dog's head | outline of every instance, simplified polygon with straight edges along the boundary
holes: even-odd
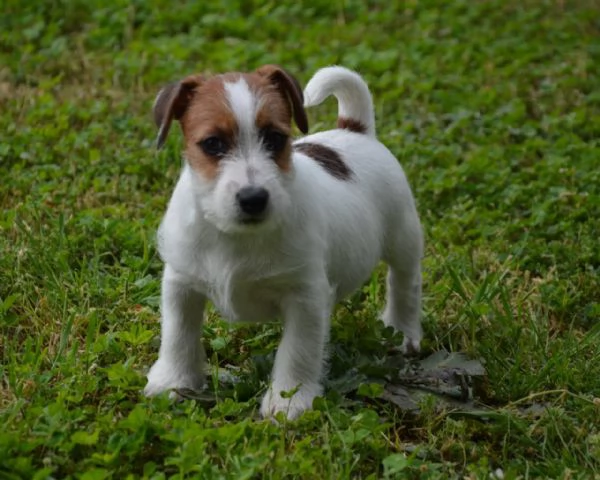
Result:
[[[166,86],[159,93],[154,104],[154,117],[159,130],[157,142],[159,148],[164,144],[173,119],[180,121],[185,143],[184,156],[194,173],[195,182],[205,218],[222,231],[231,232],[254,230],[263,225],[272,225],[282,218],[291,201],[285,184],[292,172],[291,149],[292,118],[304,134],[308,128],[301,87],[293,77],[278,66],[266,65],[251,73],[229,73],[208,78],[196,74]]]

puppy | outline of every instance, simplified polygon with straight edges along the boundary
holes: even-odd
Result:
[[[280,318],[284,321],[283,337],[276,354],[270,387],[262,400],[261,415],[269,418],[282,410],[291,420],[312,407],[313,399],[323,393],[324,358],[332,310],[337,302],[363,285],[380,259],[388,264],[386,305],[382,316],[384,323],[404,332],[404,352],[418,352],[422,335],[420,323],[422,232],[411,190],[397,159],[376,139],[373,104],[367,85],[358,74],[341,67],[323,68],[310,80],[303,95],[297,80],[278,66],[266,65],[251,73],[228,73],[207,78],[196,74],[162,88],[155,101],[154,114],[158,131],[158,147],[163,146],[173,119],[180,122],[184,140],[184,166],[158,233],[158,248],[165,265],[162,283],[162,326],[159,358],[149,371],[145,395],[151,396],[177,388],[201,389],[205,383],[205,352],[201,342],[203,311],[208,300],[230,321],[252,322]],[[304,106],[315,106],[331,95],[337,96],[339,112],[337,128],[292,140],[292,119],[303,134],[309,131]]]

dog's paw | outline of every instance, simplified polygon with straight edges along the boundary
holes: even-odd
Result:
[[[413,356],[417,355],[420,351],[420,339],[413,339],[405,335],[401,348],[402,352],[405,356]]]
[[[148,382],[144,389],[144,395],[148,397],[155,396],[167,391],[171,391],[170,398],[174,400],[182,400],[181,396],[172,390],[179,389],[183,390],[187,389],[195,391],[201,391],[205,383],[204,375],[200,371],[188,371],[181,368],[181,366],[167,362],[159,358],[150,369],[147,376]]]
[[[318,396],[322,394],[322,387],[318,384],[312,385],[302,385],[295,391],[286,392],[274,385],[271,386],[263,398],[260,413],[263,418],[272,418],[279,412],[284,412],[289,420],[297,419],[304,411],[312,409],[313,400]]]

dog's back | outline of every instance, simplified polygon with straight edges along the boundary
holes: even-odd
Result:
[[[302,198],[318,205],[318,209],[328,223],[324,228],[327,233],[326,243],[329,247],[329,269],[332,279],[338,286],[338,297],[343,297],[357,287],[357,283],[367,279],[377,260],[395,257],[398,250],[408,251],[418,259],[422,254],[422,235],[418,216],[411,190],[402,168],[395,157],[375,136],[375,123],[372,98],[366,83],[358,74],[343,67],[335,66],[319,70],[308,83],[304,92],[306,106],[316,106],[332,95],[338,99],[337,129],[319,132],[302,138],[294,143],[296,171],[303,189],[310,189],[309,194],[302,194]],[[329,175],[323,175],[318,172],[319,168],[328,170]]]

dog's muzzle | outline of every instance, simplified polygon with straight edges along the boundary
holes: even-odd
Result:
[[[267,209],[269,198],[269,193],[265,188],[253,186],[246,186],[239,190],[236,195],[236,199],[239,207],[244,216],[244,220],[252,222],[262,220]]]

